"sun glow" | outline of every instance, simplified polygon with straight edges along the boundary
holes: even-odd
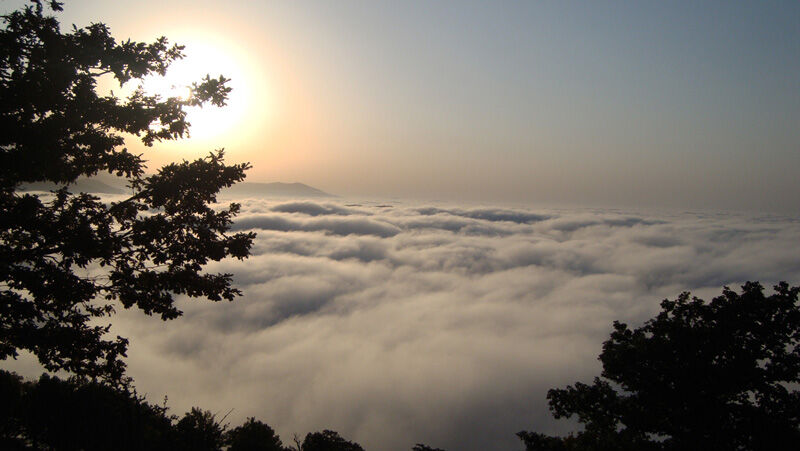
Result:
[[[216,78],[221,75],[230,80],[226,85],[232,89],[225,106],[219,108],[209,104],[202,107],[187,107],[187,119],[190,125],[188,141],[192,144],[206,144],[219,147],[227,146],[230,141],[256,125],[268,109],[263,86],[257,86],[253,81],[253,71],[246,59],[241,57],[234,47],[202,38],[194,38],[188,41],[180,41],[185,46],[183,59],[174,62],[169,68],[165,76],[149,76],[143,82],[143,88],[147,94],[158,94],[163,98],[174,97],[187,98],[191,93],[190,86],[192,82],[198,82],[206,75]]]

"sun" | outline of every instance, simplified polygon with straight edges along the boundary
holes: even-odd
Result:
[[[235,135],[236,130],[247,125],[249,117],[256,108],[253,103],[255,98],[246,62],[237,54],[236,50],[222,42],[215,42],[209,39],[196,38],[180,43],[185,46],[184,53],[186,57],[171,64],[165,76],[152,75],[145,78],[142,84],[146,94],[159,94],[162,98],[175,97],[187,98],[191,92],[189,87],[192,82],[198,82],[206,75],[216,78],[221,75],[230,80],[227,85],[232,88],[226,106],[216,107],[210,104],[202,107],[187,107],[187,119],[191,126],[189,130],[189,141],[194,144],[206,144],[217,145],[224,144],[225,139]]]

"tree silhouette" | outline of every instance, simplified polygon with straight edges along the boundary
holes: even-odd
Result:
[[[163,75],[172,61],[182,58],[182,46],[171,45],[162,37],[151,43],[115,40],[102,22],[62,33],[57,18],[48,15],[42,0],[32,0],[30,5],[2,17],[4,27],[0,33],[0,159],[0,257],[0,359],[17,356],[19,350],[32,351],[47,370],[62,370],[115,383],[124,383],[126,338],[108,338],[109,325],[97,324],[114,313],[117,304],[169,320],[182,314],[174,305],[174,296],[204,297],[214,301],[234,299],[240,292],[231,286],[231,275],[202,273],[205,264],[228,257],[247,258],[254,233],[226,234],[240,206],[234,203],[222,210],[210,208],[219,190],[242,180],[249,164],[225,165],[221,149],[198,161],[173,163],[146,177],[144,160],[124,147],[124,134],[138,136],[146,146],[184,136],[188,130],[185,107],[207,104],[224,106],[229,90],[224,77],[204,79],[192,85],[189,98],[149,96],[139,86],[127,99],[97,94],[97,78],[110,75],[122,85],[140,80],[149,74]],[[68,185],[81,176],[93,176],[101,171],[127,177],[133,196],[111,204],[84,193],[72,194],[66,185],[47,197],[18,191],[22,183],[47,182]],[[54,12],[62,10],[61,3],[52,0],[46,4]]]
[[[195,407],[190,410],[176,423],[178,449],[189,451],[219,451],[223,444],[223,440],[224,428],[216,420],[215,415],[208,411]]]
[[[36,382],[24,382],[18,375],[0,370],[0,391],[2,395],[0,426],[0,449],[8,450],[23,449],[45,449],[99,451],[111,449],[120,450],[175,450],[177,436],[172,425],[172,418],[166,415],[166,407],[151,405],[134,392],[75,378],[65,381],[45,374]]]
[[[117,387],[97,381],[74,377],[64,380],[45,374],[36,381],[25,381],[14,373],[0,369],[0,450],[37,450],[41,449],[97,451],[115,450],[124,451],[194,451],[226,449],[230,451],[290,451],[282,446],[280,439],[269,425],[250,418],[243,424],[227,432],[211,412],[198,408],[193,408],[179,419],[173,415],[167,415],[166,399],[162,406],[151,404],[129,387]]]
[[[709,303],[683,292],[675,301],[665,300],[661,304],[663,311],[639,328],[631,330],[626,324],[615,322],[614,329],[599,358],[603,366],[602,374],[590,385],[580,383],[547,392],[550,408],[556,418],[577,416],[585,430],[564,438],[529,432],[518,433],[528,450],[561,450],[648,449],[671,450],[696,449],[737,449],[758,450],[790,449],[800,443],[800,392],[796,389],[800,378],[800,309],[798,305],[798,287],[789,287],[784,281],[776,286],[774,294],[765,297],[761,284],[748,281],[739,294],[727,288]]]
[[[305,438],[301,446],[301,451],[365,451],[358,443],[348,441],[341,437],[337,432],[330,430],[324,430],[321,432],[308,433]]]
[[[445,451],[445,450],[438,448],[433,448],[427,445],[418,443],[412,449],[412,451]]]
[[[229,446],[228,451],[284,451],[288,450],[283,445],[280,438],[270,426],[251,417],[242,425],[231,430],[226,433],[226,444]]]

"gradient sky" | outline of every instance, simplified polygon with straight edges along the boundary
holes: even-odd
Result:
[[[148,89],[156,91],[218,73],[231,77],[234,90],[228,108],[192,112],[193,138],[145,149],[131,140],[130,149],[144,152],[151,168],[225,147],[230,162],[251,161],[248,181],[302,182],[344,197],[324,200],[229,199],[243,203],[234,229],[258,231],[250,259],[211,262],[205,270],[231,274],[244,295],[232,303],[198,302],[179,296],[183,317],[169,323],[120,307],[110,332],[130,338],[129,373],[151,402],[169,394],[170,413],[181,414],[194,405],[230,415],[232,426],[252,415],[274,426],[286,443],[293,434],[331,428],[371,449],[409,449],[416,441],[451,450],[507,450],[522,446],[513,433],[523,429],[562,434],[572,426],[552,418],[545,399],[547,389],[590,379],[601,370],[597,357],[615,319],[639,325],[659,311],[659,301],[687,290],[706,299],[747,280],[798,282],[800,269],[800,2],[380,2],[146,1],[66,1],[62,27],[105,21],[117,38],[150,41],[162,35],[186,46],[187,59],[175,65],[166,83],[147,80]],[[29,353],[3,366],[33,378],[42,370]],[[695,209],[765,211],[769,214],[699,212]],[[573,205],[635,207],[620,209],[562,208]],[[0,10],[10,10],[25,2],[0,0]],[[692,211],[643,211],[667,207]]]
[[[154,167],[179,158],[191,158],[215,147],[226,147],[230,161],[251,161],[250,181],[300,181],[339,195],[383,196],[529,204],[569,204],[760,210],[799,214],[800,206],[800,2],[771,2],[222,2],[194,0],[129,2],[67,1],[62,18],[63,25],[105,21],[119,39],[149,40],[161,34],[187,46],[191,71],[222,73],[234,79],[235,95],[228,110],[211,119],[196,115],[194,138],[146,151]]]

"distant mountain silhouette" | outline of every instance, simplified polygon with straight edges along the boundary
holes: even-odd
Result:
[[[222,190],[220,194],[232,196],[269,197],[338,197],[313,187],[300,183],[285,183],[277,182],[269,183],[247,182],[241,182]]]
[[[230,196],[265,197],[298,197],[305,198],[338,197],[302,183],[286,183],[276,182],[270,183],[242,182],[222,190],[221,194]],[[121,194],[129,192],[125,179],[106,174],[99,174],[90,178],[82,177],[69,186],[72,192],[100,193],[105,194]],[[48,191],[60,188],[56,184],[45,182],[23,184],[21,191]]]
[[[69,185],[71,192],[99,193],[110,194],[122,194],[130,191],[126,186],[127,181],[123,178],[107,174],[99,174],[91,178],[81,177],[75,182]],[[21,188],[22,191],[47,191],[59,189],[61,186],[48,182],[36,182],[24,184]]]

